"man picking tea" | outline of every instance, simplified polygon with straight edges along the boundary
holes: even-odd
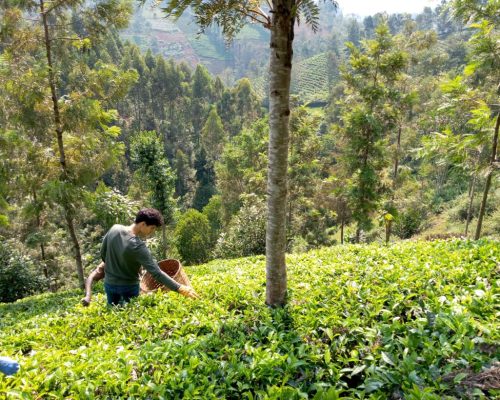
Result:
[[[197,298],[198,296],[194,289],[188,286],[179,284],[160,269],[143,240],[154,233],[156,229],[163,224],[163,217],[158,210],[151,208],[139,210],[133,224],[129,226],[116,224],[106,233],[101,246],[101,257],[103,262],[89,277],[87,281],[87,291],[86,296],[81,303],[87,306],[90,301],[90,287],[92,280],[96,280],[104,274],[104,286],[108,304],[115,305],[128,301],[132,298],[138,296],[140,291],[139,280],[139,272],[142,265],[152,276],[156,280],[170,289],[190,298]]]

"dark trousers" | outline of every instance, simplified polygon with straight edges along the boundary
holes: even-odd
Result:
[[[129,285],[112,285],[105,283],[104,286],[107,297],[108,304],[113,305],[117,305],[121,303],[129,302],[131,298],[139,296],[140,289],[139,284]]]

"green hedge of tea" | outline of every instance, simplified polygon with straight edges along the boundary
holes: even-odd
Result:
[[[493,241],[403,242],[386,247],[375,245],[350,245],[333,247],[288,257],[289,301],[285,309],[273,310],[265,306],[265,259],[260,257],[220,261],[186,269],[202,299],[193,301],[172,293],[141,297],[123,308],[106,308],[104,295],[99,292],[88,309],[77,304],[82,293],[76,291],[32,297],[14,303],[0,305],[0,354],[17,359],[21,364],[21,371],[11,379],[0,375],[0,397],[11,399],[176,399],[266,399],[422,399],[495,398],[500,392],[473,384],[485,370],[492,371],[499,357],[499,277],[500,245]]]

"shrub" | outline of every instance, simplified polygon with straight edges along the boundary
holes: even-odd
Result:
[[[211,197],[207,205],[203,209],[202,213],[207,217],[209,223],[210,229],[210,233],[211,241],[210,245],[211,249],[214,247],[218,237],[222,228],[223,215],[222,212],[222,204],[221,197],[218,195]]]
[[[48,289],[48,281],[40,274],[41,268],[37,271],[37,263],[29,257],[21,255],[18,251],[9,246],[8,242],[0,241],[0,302],[13,302],[27,296],[42,292]]]
[[[469,198],[467,192],[458,197],[452,202],[452,206],[449,211],[449,218],[453,221],[462,222],[466,221],[469,205]],[[477,218],[479,214],[480,209],[483,196],[481,192],[476,192],[474,198],[471,211],[471,219]],[[485,211],[486,215],[493,214],[496,209],[496,204],[498,204],[498,198],[495,192],[492,192],[489,196],[486,205],[486,209]]]
[[[427,215],[427,210],[422,207],[418,207],[417,205],[413,205],[405,210],[399,212],[399,215],[395,218],[394,231],[395,234],[402,239],[407,239],[420,232],[425,228]]]
[[[180,218],[175,231],[175,243],[182,260],[187,264],[200,263],[206,261],[208,258],[210,247],[210,225],[207,217],[195,209],[190,209],[183,214]]]
[[[265,253],[266,232],[266,208],[265,203],[254,195],[249,195],[244,198],[242,207],[236,216],[232,218],[225,232],[221,234],[217,242],[215,250],[215,258],[231,258],[243,256],[256,255]]]
[[[500,208],[499,208],[491,214],[486,216],[483,223],[483,235],[489,235],[496,236],[496,237],[500,236]]]

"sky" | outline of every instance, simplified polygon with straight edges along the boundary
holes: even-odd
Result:
[[[418,13],[422,11],[424,7],[428,6],[434,9],[440,2],[440,0],[337,0],[341,10],[344,15],[353,13],[361,16],[372,15],[376,13],[385,11],[389,13]]]

